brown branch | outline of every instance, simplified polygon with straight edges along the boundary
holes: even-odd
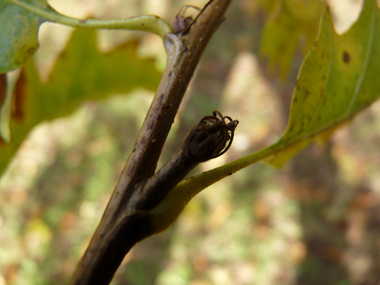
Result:
[[[71,284],[99,284],[108,284],[117,268],[125,255],[134,244],[153,233],[147,214],[141,212],[125,214],[128,201],[133,193],[139,190],[154,173],[163,146],[185,92],[201,56],[209,40],[224,18],[224,14],[232,0],[215,0],[208,3],[192,25],[183,34],[167,34],[165,44],[168,54],[168,60],[166,68],[157,91],[134,146],[133,150],[128,159],[102,218],[82,259],[78,265]],[[101,280],[99,276],[104,276]]]

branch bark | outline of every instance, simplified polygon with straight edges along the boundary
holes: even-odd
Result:
[[[139,191],[150,177],[154,174],[160,154],[180,104],[200,58],[210,39],[224,18],[224,14],[232,0],[215,0],[209,2],[189,28],[178,34],[167,34],[165,40],[168,57],[167,65],[161,81],[131,153],[122,172],[101,220],[84,255],[76,268],[71,284],[108,284],[126,254],[137,242],[156,232],[153,228],[148,212],[136,211],[128,207],[128,202],[133,194]]]

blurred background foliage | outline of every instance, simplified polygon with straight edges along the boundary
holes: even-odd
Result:
[[[253,165],[210,187],[193,199],[175,224],[165,232],[139,243],[126,257],[111,284],[190,284],[194,285],[221,284],[375,284],[379,282],[380,181],[378,173],[380,160],[376,154],[379,150],[380,104],[374,104],[351,123],[334,134],[327,144],[310,146],[280,170],[261,164]],[[38,125],[23,143],[0,181],[0,284],[62,284],[67,283],[99,220],[130,151],[150,103],[153,93],[150,83],[141,81],[137,88],[127,94],[112,90],[103,101],[87,101],[71,115]],[[216,109],[240,121],[232,147],[226,155],[201,165],[193,173],[198,173],[220,165],[266,146],[279,138],[286,126],[290,101],[298,70],[307,50],[313,42],[318,28],[318,15],[326,4],[320,1],[282,0],[261,1],[237,0],[232,3],[225,20],[207,48],[173,126],[160,161],[160,166],[174,153],[184,136],[198,119]],[[124,1],[117,0],[65,1],[51,0],[51,5],[61,12],[78,17],[119,18],[142,14],[157,14],[170,21],[182,5],[189,4],[202,7],[206,1],[199,0],[183,1],[164,0]],[[148,34],[117,31],[99,31],[98,36],[99,50],[107,52],[120,45],[138,41],[137,54],[142,59],[155,58],[155,68],[159,73],[165,66],[165,55],[160,37]],[[44,24],[40,31],[41,47],[33,60],[45,85],[56,60],[64,49],[73,30],[57,25]],[[356,19],[361,7],[360,0],[330,1],[337,31],[342,32]],[[116,77],[123,68],[115,64]],[[80,72],[72,75],[82,78]]]

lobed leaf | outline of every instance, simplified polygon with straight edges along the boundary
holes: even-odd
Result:
[[[10,160],[31,129],[42,121],[51,120],[69,114],[81,105],[85,100],[104,99],[115,93],[123,94],[131,91],[136,88],[146,88],[150,90],[156,89],[160,79],[160,73],[156,70],[154,61],[150,59],[139,59],[136,53],[137,41],[129,42],[108,53],[100,53],[97,48],[96,31],[79,29],[74,32],[65,49],[57,60],[46,83],[42,83],[33,61],[29,61],[22,70],[13,95],[13,106],[10,125],[12,140],[10,144],[6,144],[0,139],[0,173],[4,170]]]

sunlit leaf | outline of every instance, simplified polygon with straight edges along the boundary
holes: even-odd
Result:
[[[284,151],[277,154],[271,162],[275,165],[280,165],[295,154],[294,149],[300,150],[307,146],[310,141],[318,136],[323,136],[349,120],[357,113],[368,106],[380,97],[380,81],[377,76],[380,63],[380,11],[377,6],[376,0],[365,0],[363,6],[363,10],[357,22],[344,35],[339,35],[335,32],[331,16],[328,10],[324,13],[317,42],[304,61],[298,77],[298,82],[295,89],[290,112],[290,116],[287,128],[279,143],[281,145],[292,145],[292,151]]]
[[[263,35],[261,39],[260,55],[268,61],[269,73],[277,75],[285,81],[289,71],[292,66],[297,48],[302,47],[305,53],[311,48],[317,34],[319,20],[322,13],[324,5],[323,1],[317,0],[305,1],[285,0],[280,0],[276,1],[270,1],[272,7],[267,7],[270,11],[263,31]]]
[[[29,61],[22,70],[13,95],[13,100],[10,126],[12,140],[10,144],[0,144],[0,173],[4,170],[10,159],[14,154],[31,129],[42,121],[49,120],[70,114],[86,100],[100,99],[105,98],[113,94],[121,94],[129,92],[136,88],[146,88],[155,91],[160,78],[160,73],[156,70],[154,60],[150,59],[139,59],[136,54],[137,42],[133,41],[125,44],[108,53],[100,53],[97,48],[96,32],[92,30],[77,30],[73,34],[66,48],[59,57],[46,83],[41,82],[39,75],[33,61]]]
[[[0,74],[0,109],[0,140],[1,140],[8,143],[10,142],[10,133],[9,126],[11,113],[12,89],[9,85],[7,79],[7,74]]]

